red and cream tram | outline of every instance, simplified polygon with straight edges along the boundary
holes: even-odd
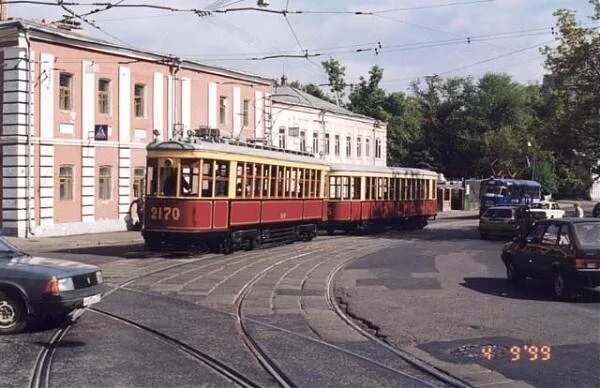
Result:
[[[240,248],[250,249],[259,243],[301,239],[309,240],[316,236],[317,225],[327,220],[326,179],[330,167],[325,163],[305,154],[276,151],[265,147],[236,143],[212,142],[193,139],[187,141],[154,142],[147,146],[147,184],[144,202],[144,224],[142,233],[148,248],[159,249],[164,245],[196,244],[206,248],[227,253]]]
[[[414,229],[419,229],[425,226],[429,217],[435,216],[437,212],[436,193],[437,174],[432,171],[408,168],[390,167],[367,167],[351,165],[332,165],[328,178],[329,190],[328,217],[327,228],[330,233],[336,229],[343,229],[348,231],[370,225],[381,226],[387,225],[399,228]]]

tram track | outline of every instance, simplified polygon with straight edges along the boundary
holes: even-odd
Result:
[[[162,342],[178,351],[191,357],[202,364],[207,366],[212,370],[233,383],[241,387],[250,388],[257,388],[262,386],[253,381],[235,369],[230,367],[224,363],[204,352],[160,331],[141,324],[115,314],[99,310],[95,308],[90,308],[90,311],[113,320],[134,328]]]
[[[350,315],[349,315],[341,308],[334,295],[334,288],[335,278],[339,271],[352,262],[361,258],[353,258],[339,264],[328,276],[326,289],[327,295],[327,301],[331,309],[350,327],[362,336],[375,343],[379,346],[391,352],[403,360],[420,370],[453,387],[462,388],[467,388],[471,387],[469,384],[419,359],[406,352],[396,348],[385,341],[359,326]]]
[[[245,317],[242,310],[244,301],[258,281],[279,266],[296,259],[313,254],[321,254],[325,253],[316,251],[305,253],[280,260],[261,271],[243,286],[235,299],[235,317],[245,344],[261,364],[279,383],[283,387],[295,387],[296,385],[287,373],[283,371],[281,366],[267,354],[267,350],[261,346],[258,340],[253,338],[246,326],[245,322],[250,322],[256,325],[269,328],[293,337],[325,347],[336,352],[350,357],[360,362],[364,362],[424,386],[431,387],[438,387],[429,380],[423,379],[408,372],[387,365],[374,359],[329,342],[321,337],[310,325],[308,321],[306,322],[314,336],[306,335],[255,319]],[[303,288],[311,273],[319,266],[334,258],[342,257],[346,250],[352,251],[356,248],[344,250],[335,256],[315,265],[306,273],[301,282]],[[283,277],[287,276],[292,270],[297,268],[300,264],[296,265],[285,271],[283,275],[277,280],[276,284],[280,283]],[[298,303],[300,310],[304,311],[300,296]],[[272,307],[272,299],[268,302]]]
[[[31,372],[29,388],[49,388],[52,361],[53,357],[60,342],[65,336],[74,323],[76,319],[80,317],[89,307],[80,310],[76,316],[72,320],[56,330],[49,340],[39,352]],[[171,265],[129,278],[104,294],[103,298],[108,296],[120,289],[124,288],[131,284],[137,280],[155,274],[193,263],[214,258],[216,255],[210,255],[212,256],[193,259]]]

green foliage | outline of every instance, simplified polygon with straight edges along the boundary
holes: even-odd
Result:
[[[345,75],[345,67],[337,60],[332,58],[328,60],[321,63],[325,70],[328,75],[328,79],[331,87],[331,92],[334,94],[336,103],[340,106],[345,94],[346,83],[344,79]]]
[[[582,196],[592,183],[592,173],[599,173],[600,147],[600,30],[579,24],[571,10],[559,10],[554,14],[558,17],[559,44],[557,48],[546,47],[543,51],[547,57],[546,66],[550,73],[543,85],[518,83],[506,74],[487,73],[478,80],[467,77],[442,78],[436,75],[411,83],[412,96],[399,92],[388,93],[380,86],[384,70],[374,65],[366,78],[362,76],[349,94],[347,108],[355,112],[386,122],[388,130],[388,164],[402,165],[433,169],[451,178],[496,176],[528,179],[532,176],[542,184],[544,192],[566,196]],[[322,63],[329,77],[332,92],[341,100],[346,84],[344,80],[345,68],[338,60],[331,59]],[[600,20],[600,0],[590,0],[594,13],[591,19]],[[306,85],[302,89],[321,98],[326,98],[319,88]]]

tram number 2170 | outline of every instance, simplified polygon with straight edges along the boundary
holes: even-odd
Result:
[[[180,219],[181,213],[179,207],[151,207],[150,212],[150,216],[151,220],[162,220],[167,221],[172,220],[176,221]]]

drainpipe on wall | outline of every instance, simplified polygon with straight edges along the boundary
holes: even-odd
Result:
[[[172,104],[173,102],[172,117],[172,126],[173,124],[171,138],[175,138],[175,133],[177,126],[177,79],[176,74],[180,71],[181,67],[181,62],[178,58],[174,58],[172,63],[169,68],[170,72],[170,75],[172,79],[172,93],[173,99]],[[170,138],[166,140],[171,140]]]
[[[26,218],[27,216],[26,224],[25,237],[29,238],[30,235],[34,235],[31,226],[31,205],[30,201],[31,193],[30,185],[31,177],[31,153],[32,143],[31,145],[32,136],[31,108],[31,41],[30,41],[27,27],[23,26],[25,40],[27,44],[27,56],[26,60],[27,66],[27,80],[26,84],[27,102],[26,106],[27,150],[27,154],[26,158],[27,162],[26,181]]]

